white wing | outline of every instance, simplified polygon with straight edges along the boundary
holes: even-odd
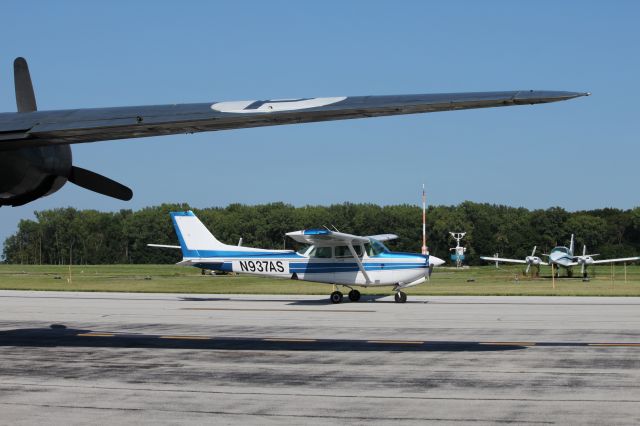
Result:
[[[333,231],[326,229],[310,229],[306,230],[296,231],[287,233],[286,235],[299,242],[307,244],[337,245],[351,243],[364,243],[369,242],[369,238],[360,236]]]
[[[495,257],[491,257],[481,256],[481,259],[486,261],[493,262],[513,263],[518,264],[527,264],[527,260],[517,259],[512,259]],[[549,265],[547,264],[549,263],[540,261],[539,265]]]
[[[630,257],[628,258],[607,259],[593,261],[592,264],[598,264],[615,263],[630,262],[639,261],[640,257]]]
[[[524,260],[518,259],[513,259],[494,257],[489,257],[481,256],[481,259],[487,261],[493,262],[498,261],[498,262],[511,263],[524,264],[528,263]]]
[[[393,234],[381,234],[377,235],[373,235],[365,237],[367,238],[371,238],[381,242],[387,241],[399,238],[397,235]]]

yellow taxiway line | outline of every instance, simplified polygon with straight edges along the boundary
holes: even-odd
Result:
[[[609,347],[640,347],[640,343],[589,343],[588,346]]]
[[[511,346],[534,346],[537,344],[534,342],[479,342],[480,345],[484,345]]]
[[[176,336],[168,335],[166,336],[160,336],[157,338],[164,339],[168,339],[187,340],[209,340],[213,339],[211,337],[203,336]]]
[[[95,332],[92,332],[88,333],[83,333],[77,334],[77,336],[82,337],[112,337],[116,334],[110,333],[103,333]]]

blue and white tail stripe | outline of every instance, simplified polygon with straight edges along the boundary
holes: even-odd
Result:
[[[246,258],[257,257],[290,258],[300,258],[301,256],[294,252],[289,250],[268,250],[245,247],[234,246],[225,244],[216,239],[213,235],[196,216],[191,210],[184,212],[171,212],[170,215],[185,259],[194,258]]]

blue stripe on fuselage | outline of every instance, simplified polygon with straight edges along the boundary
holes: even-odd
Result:
[[[303,262],[291,262],[289,265],[289,273],[324,273],[347,272],[356,272],[360,270],[356,262],[352,263],[334,262],[329,263]],[[405,270],[408,269],[427,269],[426,263],[418,263],[414,262],[404,263],[399,262],[395,263],[390,263],[366,262],[363,264],[365,271]],[[232,262],[212,263],[203,262],[193,265],[199,268],[232,272]]]

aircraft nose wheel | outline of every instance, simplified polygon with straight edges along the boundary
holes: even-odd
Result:
[[[352,289],[348,294],[350,301],[355,302],[359,301],[361,296],[360,292],[358,290]]]
[[[396,293],[394,297],[395,297],[395,302],[400,303],[404,303],[407,301],[407,297],[406,293],[400,291]]]
[[[343,294],[339,291],[335,291],[330,295],[330,299],[333,304],[337,304],[341,303],[343,298]]]

